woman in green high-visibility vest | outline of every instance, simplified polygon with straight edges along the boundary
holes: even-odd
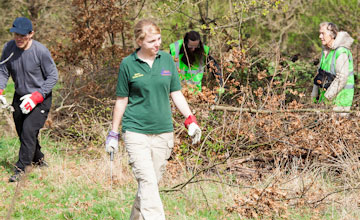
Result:
[[[182,83],[193,85],[195,86],[196,91],[201,91],[202,85],[202,80],[204,75],[204,71],[205,67],[213,71],[211,71],[218,80],[221,88],[218,90],[221,94],[223,91],[223,81],[221,72],[219,67],[214,58],[209,55],[210,48],[202,43],[201,38],[199,33],[195,31],[190,31],[185,34],[184,39],[179,40],[171,44],[170,45],[170,53],[174,59],[179,72],[179,76]],[[211,62],[214,65],[210,65]]]
[[[350,48],[354,40],[348,33],[343,31],[339,31],[335,24],[328,22],[321,22],[319,32],[319,37],[323,46],[322,54],[319,66],[319,73],[316,77],[315,76],[313,90],[311,95],[315,103],[326,102],[332,104],[335,111],[349,111],[353,102],[354,92],[354,74],[352,54],[351,55]],[[342,113],[342,115],[346,115],[346,113]]]

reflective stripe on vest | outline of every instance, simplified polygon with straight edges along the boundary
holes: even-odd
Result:
[[[345,85],[344,89],[354,89],[354,84],[348,84],[346,85]]]

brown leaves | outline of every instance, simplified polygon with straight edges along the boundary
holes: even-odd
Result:
[[[249,193],[245,196],[241,195],[237,195],[234,199],[235,205],[226,209],[230,212],[235,212],[239,213],[243,217],[248,218],[263,219],[269,217],[277,217],[281,219],[287,219],[288,211],[288,200],[286,200],[286,194],[276,186],[272,186],[261,190],[259,189],[251,189]]]
[[[124,44],[126,38],[131,38],[131,34],[130,21],[128,18],[130,10],[129,9],[132,5],[137,3],[137,1],[133,1],[124,5],[120,5],[117,1],[113,0],[98,1],[96,0],[73,0],[72,3],[76,9],[73,15],[73,28],[69,35],[72,42],[63,52],[68,54],[64,58],[69,63],[76,64],[83,59],[89,59],[94,65],[94,67],[100,68],[104,63],[113,62],[113,65],[118,65],[121,58],[127,54],[126,49],[126,45],[123,44],[121,49],[118,42],[122,41]]]
[[[285,161],[290,164],[293,159],[298,159],[304,164],[309,161],[324,162],[333,157],[344,154],[345,147],[350,150],[358,149],[360,142],[360,138],[358,138],[358,127],[357,118],[346,118],[336,117],[328,113],[304,113],[295,111],[304,109],[304,104],[294,99],[290,102],[286,102],[286,95],[283,93],[279,94],[275,94],[274,90],[268,90],[268,88],[259,87],[254,91],[248,86],[239,86],[237,80],[233,79],[229,81],[230,87],[225,92],[236,100],[235,106],[250,109],[254,109],[254,113],[244,112],[215,112],[210,110],[207,106],[213,103],[212,99],[216,93],[203,86],[203,92],[195,94],[185,89],[183,91],[194,112],[201,112],[201,114],[197,114],[198,120],[204,125],[203,136],[210,134],[203,149],[204,153],[208,151],[212,153],[203,156],[212,155],[213,147],[218,144],[218,140],[221,140],[226,151],[237,149],[233,157],[242,157],[249,154],[260,154],[263,161],[271,161],[271,163],[276,163],[276,161]],[[225,151],[217,151],[219,152],[210,159],[213,159]],[[284,110],[294,110],[294,112],[281,112],[282,108]],[[239,140],[234,145],[233,140]],[[256,114],[256,110],[263,111]],[[188,141],[184,136],[183,141]],[[213,129],[221,127],[215,131]],[[182,154],[181,150],[177,153]]]
[[[237,70],[242,70],[250,65],[249,64],[248,58],[246,55],[245,51],[240,49],[241,48],[233,47],[229,52],[225,53],[223,57],[222,58],[222,64],[225,68],[226,71],[230,74],[234,73]]]
[[[198,104],[211,104],[215,103],[216,91],[216,89],[212,90],[204,86],[203,85],[202,90],[201,92],[197,91],[197,88],[193,85],[183,85],[182,92],[184,96],[187,100],[189,103]]]
[[[255,92],[254,90],[254,94],[259,97],[261,97],[263,95],[263,91],[264,92],[262,87],[259,87]]]
[[[257,75],[258,80],[261,80],[267,77],[266,70],[259,72]]]

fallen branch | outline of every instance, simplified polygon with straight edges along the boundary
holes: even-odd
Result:
[[[236,148],[235,149],[234,147],[229,156],[228,156],[222,161],[218,163],[212,165],[196,172],[190,179],[183,183],[181,183],[172,187],[171,189],[166,189],[159,191],[162,192],[167,192],[180,191],[187,185],[194,182],[193,179],[197,176],[203,172],[211,169],[221,164],[223,164],[231,157],[234,152]],[[319,125],[319,123],[318,121],[314,123],[310,123],[309,125],[304,126],[300,128],[290,132],[284,135],[278,139],[273,141],[270,141],[263,143],[252,145],[250,145],[242,147],[242,149],[251,149],[264,145],[269,144],[273,144],[279,141],[283,138],[287,136],[291,135],[303,129],[308,128],[313,128]]]
[[[220,184],[230,186],[232,187],[245,188],[253,189],[255,187],[249,186],[242,186],[238,184],[234,184],[223,182],[218,180],[210,179],[198,179],[196,180],[190,181],[189,184],[197,183],[202,182],[211,182]],[[162,192],[167,192],[174,191],[172,190],[168,191],[164,190],[159,191]],[[177,190],[173,190],[175,191],[177,191]]]
[[[56,112],[58,112],[62,110],[62,109],[66,109],[66,108],[70,109],[76,106],[75,104],[70,104],[72,105],[67,105],[58,107],[55,111]]]
[[[281,113],[300,113],[305,112],[312,113],[316,114],[321,113],[360,113],[360,111],[354,110],[347,111],[343,110],[323,109],[293,109],[273,110],[264,110],[249,108],[242,108],[227,106],[212,105],[210,108],[214,111],[231,111],[235,112],[237,111],[241,112],[258,113],[262,114]]]
[[[309,129],[315,128],[316,126],[320,125],[319,121],[315,121],[317,122],[310,123],[309,125],[306,125],[295,130],[287,133],[283,135],[277,139],[271,140],[266,142],[255,144],[242,147],[241,149],[252,149],[265,145],[272,145],[278,142],[285,137],[287,137],[300,131],[300,130],[308,128]]]
[[[345,192],[351,191],[360,190],[360,187],[356,187],[354,188],[349,188],[338,190],[328,193],[321,198],[317,200],[312,202],[308,202],[307,204],[310,205],[314,205],[314,207],[318,206],[319,204],[325,200],[325,199],[334,194]],[[275,200],[278,201],[282,201],[287,200],[287,201],[291,200],[295,200],[304,198],[304,195],[300,195],[300,196],[291,197],[279,200]],[[295,207],[298,204],[294,204]]]
[[[356,187],[352,188],[347,188],[331,192],[327,194],[321,198],[313,202],[307,204],[315,205],[315,207],[328,197],[334,194],[340,193],[343,192],[351,191],[356,190],[360,190],[360,187]]]
[[[169,189],[160,190],[160,192],[166,192],[181,191],[184,187],[192,182],[194,178],[203,172],[213,168],[219,165],[226,163],[227,160],[231,157],[234,152],[234,150],[224,159],[224,160],[218,163],[212,165],[208,167],[202,169],[196,172],[190,179],[183,183],[181,183],[172,187],[173,188]],[[232,148],[234,149],[236,148]]]

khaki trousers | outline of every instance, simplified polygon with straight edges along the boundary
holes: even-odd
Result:
[[[126,149],[129,155],[129,163],[131,166],[135,177],[138,183],[138,189],[131,213],[130,220],[165,220],[165,215],[158,188],[158,184],[166,167],[166,163],[170,156],[174,145],[174,141],[173,132],[158,134],[144,134],[126,131],[123,137]]]

